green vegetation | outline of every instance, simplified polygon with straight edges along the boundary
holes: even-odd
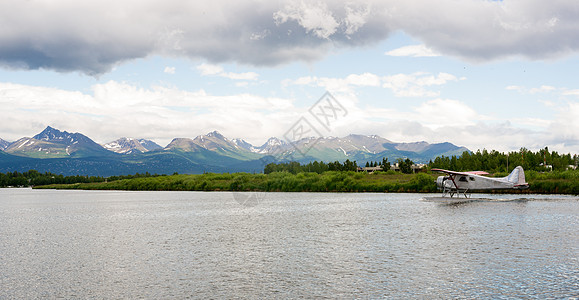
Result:
[[[299,163],[294,161],[285,163],[271,163],[265,166],[264,171],[265,174],[269,174],[275,172],[288,172],[294,174],[305,172],[312,172],[316,173],[321,174],[328,171],[356,171],[358,167],[357,163],[347,160],[343,163],[339,162],[340,161],[331,162],[327,164],[322,161],[320,162],[315,161],[307,164],[302,165]]]
[[[412,165],[414,164],[411,160],[407,158],[404,160],[400,158],[400,159],[397,160],[399,168],[402,173],[408,174],[412,173]]]
[[[178,175],[166,176],[152,175],[148,173],[113,177],[64,176],[47,173],[42,174],[33,170],[22,173],[17,172],[0,174],[0,187],[15,186],[33,186],[46,185],[40,188],[79,189],[133,190],[224,191],[308,192],[437,192],[435,178],[440,175],[427,172],[430,168],[440,168],[459,171],[478,170],[487,171],[498,177],[506,176],[516,165],[522,165],[525,170],[526,179],[530,186],[528,190],[506,192],[579,194],[579,170],[567,170],[570,166],[577,165],[579,159],[577,155],[560,155],[556,152],[549,152],[547,148],[534,152],[522,148],[519,152],[503,153],[492,151],[465,152],[459,157],[438,157],[419,173],[411,175],[413,162],[409,159],[397,159],[401,172],[396,172],[389,169],[390,164],[386,157],[380,162],[366,162],[369,167],[386,166],[387,172],[375,172],[371,174],[364,172],[355,172],[358,168],[357,162],[348,160],[342,163],[338,161],[327,163],[314,161],[303,165],[297,162],[271,163],[264,167],[264,174],[234,173],[215,174],[209,173],[198,175]],[[505,166],[508,158],[509,169]]]
[[[0,173],[0,188],[9,187],[24,187],[44,185],[59,184],[90,183],[94,183],[111,181],[115,181],[123,179],[128,179],[148,177],[158,176],[160,175],[152,175],[148,173],[123,176],[114,176],[106,178],[98,176],[66,176],[49,173],[41,173],[35,170],[28,170],[30,171],[19,173],[21,172],[16,172]]]
[[[517,152],[502,153],[494,150],[490,151],[484,150],[471,153],[466,151],[459,157],[454,156],[450,157],[443,156],[437,157],[434,161],[430,161],[429,168],[438,168],[459,171],[466,171],[477,170],[486,171],[491,173],[502,172],[509,172],[516,166],[521,165],[525,171],[565,171],[571,165],[577,166],[579,163],[579,155],[563,154],[561,155],[554,151],[549,153],[548,147],[535,152],[526,149],[526,148],[522,148]],[[507,161],[509,166],[509,170],[507,170]]]
[[[525,172],[526,180],[530,185],[530,192],[552,194],[570,194],[579,195],[579,170],[566,170],[568,171],[554,172],[543,172],[531,171]]]
[[[234,173],[220,174],[210,173],[198,175],[180,175],[149,177],[141,177],[130,179],[122,179],[114,181],[91,183],[82,183],[44,186],[40,188],[75,189],[111,190],[139,190],[162,191],[170,190],[183,191],[255,191],[280,192],[437,192],[434,180],[439,174],[420,173],[416,174],[404,174],[392,171],[369,174],[364,172],[342,171],[328,171],[320,174],[312,172],[302,172],[295,174],[287,172],[274,172],[267,174]],[[507,191],[511,193],[546,193],[579,194],[579,171],[571,171],[544,173],[529,171],[527,175],[527,180],[530,184],[530,189],[522,191]]]
[[[141,190],[167,190],[190,191],[259,191],[282,192],[436,192],[436,187],[434,180],[436,175],[423,173],[414,175],[397,173],[391,174],[380,172],[369,174],[363,172],[343,171],[328,171],[321,174],[310,172],[303,172],[295,174],[287,172],[275,172],[268,174],[252,174],[246,173],[218,174],[210,173],[198,175],[178,175],[129,179],[97,183],[79,183],[71,185],[50,185],[42,188],[83,189]]]

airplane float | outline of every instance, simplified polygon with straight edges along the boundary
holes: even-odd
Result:
[[[447,175],[437,177],[436,183],[439,190],[442,190],[442,198],[448,198],[449,195],[451,199],[456,195],[459,199],[461,194],[466,198],[470,198],[470,191],[509,189],[515,189],[517,190],[529,188],[529,184],[525,180],[524,170],[521,166],[517,166],[508,176],[500,178],[493,178],[484,176],[489,174],[483,171],[459,172],[440,169],[432,169],[432,171],[444,173]]]

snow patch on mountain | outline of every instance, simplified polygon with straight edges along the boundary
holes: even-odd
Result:
[[[9,147],[11,143],[7,141],[0,138],[0,150],[4,150]]]
[[[144,153],[150,151],[162,149],[162,147],[155,143],[149,140],[142,139],[128,138],[123,137],[117,140],[104,144],[103,147],[108,150],[114,152],[122,154],[129,154],[137,152]]]

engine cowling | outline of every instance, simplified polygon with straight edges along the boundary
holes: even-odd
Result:
[[[439,189],[443,189],[444,187],[444,185],[445,181],[449,178],[446,176],[439,176],[436,181],[437,187]]]

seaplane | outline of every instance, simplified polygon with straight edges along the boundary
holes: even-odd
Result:
[[[478,171],[460,172],[441,169],[432,169],[431,171],[443,173],[447,175],[437,177],[436,183],[439,190],[442,190],[442,197],[425,197],[424,200],[431,201],[436,201],[453,203],[460,202],[465,202],[471,199],[471,191],[498,190],[502,190],[507,189],[520,190],[528,188],[529,184],[525,180],[524,170],[521,166],[517,166],[508,176],[499,178],[486,177],[489,173],[482,171]]]

